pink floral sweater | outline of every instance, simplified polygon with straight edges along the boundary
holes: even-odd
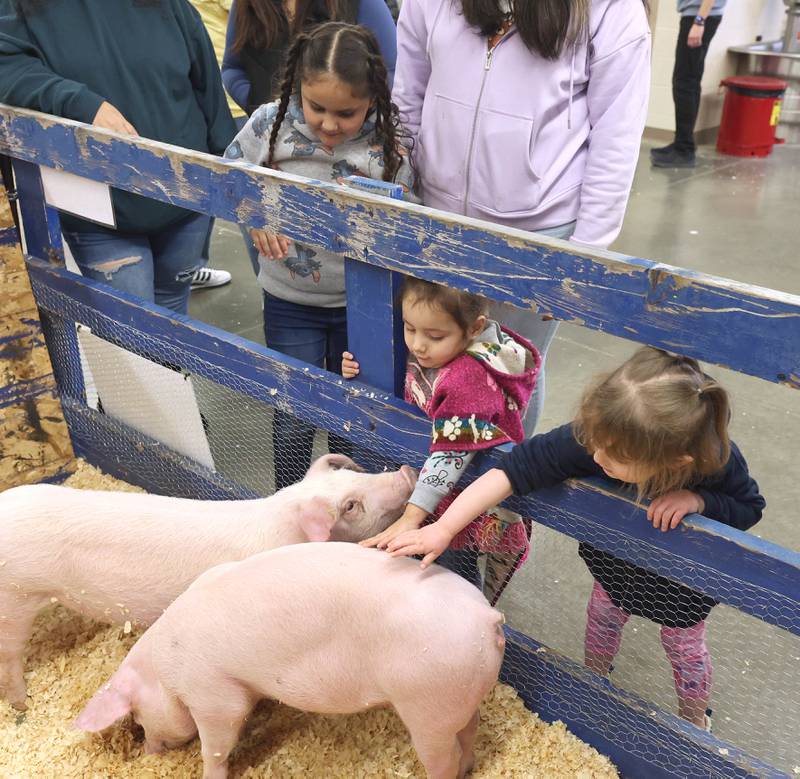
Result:
[[[524,437],[522,418],[535,385],[542,360],[535,347],[521,336],[491,321],[478,337],[470,343],[464,353],[440,369],[424,369],[411,357],[408,361],[405,386],[406,401],[415,403],[433,421],[431,452],[453,450],[475,451],[510,442],[519,443]]]
[[[490,320],[485,329],[468,347],[464,353],[440,369],[423,369],[412,357],[408,361],[405,388],[406,400],[414,403],[432,419],[431,453],[421,471],[417,486],[409,502],[429,512],[428,523],[437,520],[459,492],[456,484],[476,452],[508,442],[519,443],[524,437],[522,419],[535,385],[541,362],[540,356],[533,345],[517,334]],[[517,514],[496,507],[479,517],[453,539],[450,548],[473,550],[487,555],[483,592],[492,604],[496,602],[511,577],[527,557],[529,528]]]

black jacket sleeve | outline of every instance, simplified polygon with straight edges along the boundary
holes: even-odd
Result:
[[[0,0],[0,101],[11,105],[36,110],[74,120],[91,123],[105,98],[91,91],[85,84],[61,77],[48,67],[44,55],[30,39],[25,22],[17,16],[13,3],[9,0]]]
[[[766,503],[755,480],[750,475],[746,461],[737,446],[731,441],[731,451],[729,459],[722,473],[705,480],[692,490],[701,496],[705,504],[703,515],[740,530],[746,531],[760,520]]]
[[[571,424],[567,424],[543,434],[536,435],[513,448],[500,462],[498,467],[505,472],[516,495],[524,495],[540,488],[553,486],[569,478],[604,474],[602,470],[594,461],[591,455],[575,438]]]

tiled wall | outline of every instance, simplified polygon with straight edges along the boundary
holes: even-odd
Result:
[[[752,42],[760,35],[765,41],[780,38],[784,29],[785,7],[783,0],[729,0],[724,15],[707,56],[703,81],[703,94],[697,131],[719,125],[723,98],[718,87],[720,80],[735,73],[735,63],[733,57],[727,54],[727,47]],[[647,124],[648,128],[670,131],[674,129],[674,111],[671,92],[671,79],[679,22],[675,0],[651,0],[651,26],[653,30],[653,53],[650,103]]]

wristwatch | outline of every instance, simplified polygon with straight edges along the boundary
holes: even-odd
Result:
[[[704,26],[705,22],[705,18],[701,15],[697,15],[694,19],[694,24],[698,26]]]

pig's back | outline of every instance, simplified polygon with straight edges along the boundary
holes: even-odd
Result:
[[[149,622],[201,572],[226,559],[241,559],[250,553],[234,524],[247,514],[238,503],[189,500],[142,493],[92,491],[42,484],[15,487],[0,494],[0,582],[11,579],[17,587],[31,592],[40,591],[67,598],[83,613],[100,618]],[[99,587],[105,595],[100,599],[93,597]],[[123,604],[118,615],[114,606],[118,602]]]
[[[490,607],[481,593],[462,578],[436,565],[423,572],[415,560],[391,557],[386,553],[348,543],[308,543],[270,551],[204,574],[168,610],[156,626],[162,631],[161,648],[166,658],[174,636],[179,635],[187,646],[201,647],[208,662],[261,695],[277,698],[295,707],[325,713],[344,713],[391,701],[402,695],[431,695],[431,685],[468,690],[475,686],[476,673],[496,677],[503,651],[502,616]],[[179,654],[166,660],[167,676],[177,690],[195,684]]]

